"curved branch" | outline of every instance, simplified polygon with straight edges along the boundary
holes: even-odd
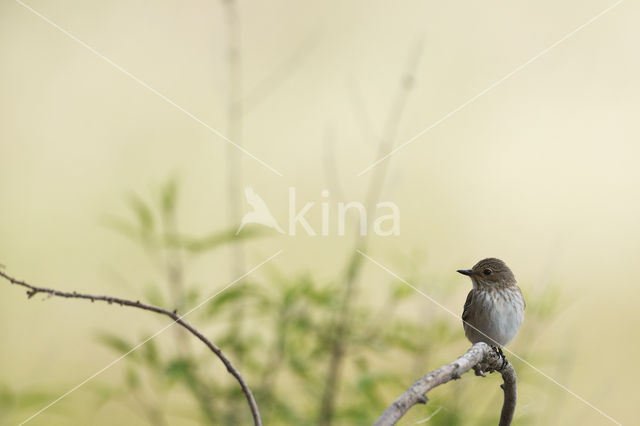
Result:
[[[480,342],[475,344],[463,355],[456,360],[440,368],[429,373],[418,380],[406,391],[397,398],[385,411],[375,423],[374,426],[385,426],[394,424],[414,405],[419,403],[426,404],[428,400],[425,394],[433,388],[458,378],[464,373],[472,369],[476,370],[476,375],[484,376],[484,372],[500,371],[504,381],[501,386],[504,391],[504,399],[499,426],[510,426],[515,410],[517,396],[516,387],[516,374],[512,365],[508,362],[502,367],[502,358],[486,343]]]
[[[160,307],[126,299],[115,297],[86,294],[74,292],[64,292],[53,289],[35,286],[14,278],[0,270],[0,277],[2,277],[14,285],[18,285],[28,289],[27,293],[28,299],[40,293],[63,298],[88,299],[92,302],[99,301],[106,302],[110,304],[117,304],[121,306],[128,306],[164,315],[169,317],[187,330],[201,341],[220,359],[225,366],[227,370],[239,383],[249,405],[253,418],[255,426],[261,426],[262,424],[257,403],[248,385],[238,370],[234,367],[232,363],[216,345],[190,324],[183,320],[183,317],[177,314],[177,311],[170,311]]]

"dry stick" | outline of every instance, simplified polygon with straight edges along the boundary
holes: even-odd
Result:
[[[347,199],[340,183],[340,179],[338,175],[338,171],[336,166],[335,149],[335,139],[333,130],[330,126],[326,126],[324,134],[323,153],[323,163],[326,181],[327,181],[327,185],[331,192],[333,198],[341,200]]]
[[[517,397],[516,384],[517,377],[513,366],[508,362],[502,367],[502,358],[486,343],[481,342],[475,344],[463,355],[453,362],[429,373],[418,380],[391,404],[374,424],[374,426],[384,426],[393,425],[414,405],[420,403],[425,405],[429,399],[424,395],[433,388],[458,378],[464,373],[472,369],[491,372],[500,370],[504,382],[501,386],[504,392],[504,399],[499,426],[510,426],[515,410]]]
[[[239,145],[242,145],[243,131],[243,107],[242,98],[243,88],[241,46],[240,17],[237,0],[223,0],[227,36],[228,86],[227,109],[227,135]],[[240,151],[231,145],[227,145],[227,170],[228,212],[231,226],[236,225],[243,212],[243,159]],[[232,310],[230,320],[230,334],[238,337],[238,342],[244,342],[244,327],[246,315],[244,303],[236,303]],[[240,241],[229,248],[231,257],[229,263],[231,276],[236,276],[241,271],[245,269],[246,257],[246,251],[244,242]],[[237,424],[238,401],[232,400],[225,408],[225,416],[230,424]],[[236,361],[241,368],[244,361],[244,351],[238,345],[233,352],[236,356]]]
[[[300,65],[303,60],[314,50],[324,30],[318,29],[299,44],[293,52],[284,60],[280,63],[247,92],[236,107],[241,110],[243,117],[264,101],[278,89],[291,75]]]
[[[227,36],[228,79],[229,83],[227,105],[227,132],[230,138],[235,141],[237,145],[242,145],[243,122],[242,97],[243,86],[242,81],[242,69],[240,39],[240,19],[236,0],[223,0],[226,17]],[[242,187],[243,173],[241,152],[231,144],[227,148],[227,170],[228,210],[231,226],[237,225],[237,221],[242,215],[243,192]],[[240,240],[238,244],[234,244],[232,248],[232,258],[230,262],[231,274],[235,276],[244,269],[245,258],[246,256],[244,246]],[[242,304],[238,304],[232,318],[234,328],[241,329],[244,315]]]
[[[175,199],[173,205],[165,203],[167,191],[177,191],[177,182],[174,177],[164,185],[162,192],[163,202],[161,213],[162,233],[164,242],[161,246],[161,255],[164,260],[164,268],[173,306],[179,311],[183,309],[185,301],[184,279],[185,271],[183,256],[183,247],[170,244],[172,236],[180,235],[175,205]],[[213,424],[215,418],[215,413],[206,383],[200,379],[199,375],[195,375],[193,379],[195,383],[189,388],[202,410],[206,418]],[[177,329],[175,334],[177,347],[182,349],[185,354],[191,354],[191,348],[188,336],[183,330]]]
[[[211,351],[215,353],[225,366],[228,372],[235,377],[247,399],[253,418],[255,426],[261,426],[262,422],[260,416],[258,407],[254,397],[248,385],[240,373],[219,348],[199,331],[181,318],[176,311],[171,311],[152,305],[116,297],[92,295],[74,292],[65,292],[47,288],[34,286],[25,282],[14,278],[0,270],[0,276],[6,279],[12,284],[28,288],[27,295],[29,299],[37,294],[42,293],[63,298],[87,299],[92,302],[101,301],[122,306],[128,306],[161,314],[169,317],[186,329],[204,343]]]
[[[330,426],[333,421],[337,396],[346,350],[346,336],[350,325],[349,320],[352,300],[355,296],[357,280],[361,269],[363,258],[357,254],[356,250],[365,251],[368,241],[368,235],[362,236],[358,232],[354,253],[347,265],[346,274],[344,278],[344,289],[333,327],[329,365],[322,394],[318,426]],[[404,71],[402,83],[398,90],[393,104],[386,121],[383,135],[378,147],[378,152],[382,153],[393,147],[399,127],[400,121],[410,92],[413,86],[413,82],[421,54],[422,46],[419,42],[410,53],[408,65]],[[372,175],[365,200],[365,211],[369,212],[373,210],[383,188],[387,172],[388,164],[380,164]]]

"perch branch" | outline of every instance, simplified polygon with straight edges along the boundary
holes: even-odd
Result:
[[[35,286],[21,280],[16,279],[0,270],[0,276],[14,285],[18,285],[27,289],[27,295],[29,299],[40,293],[63,298],[86,299],[92,302],[99,301],[122,306],[127,306],[153,312],[167,316],[183,327],[205,344],[222,362],[225,366],[227,370],[239,383],[249,405],[253,418],[255,426],[261,426],[262,424],[257,404],[253,395],[248,385],[238,370],[234,367],[232,363],[216,345],[195,328],[184,320],[182,316],[178,315],[177,311],[170,311],[160,307],[126,299],[115,297],[97,295],[85,294],[74,292],[64,292],[53,289]]]
[[[486,372],[500,371],[504,382],[501,386],[504,392],[504,399],[499,426],[510,426],[515,410],[517,397],[516,386],[516,374],[512,365],[507,362],[502,369],[502,358],[486,343],[481,342],[475,344],[463,355],[456,360],[442,367],[427,374],[418,380],[389,406],[375,423],[374,426],[382,426],[393,425],[414,405],[419,403],[426,404],[428,400],[425,394],[435,387],[459,378],[464,373],[473,368],[478,376]]]

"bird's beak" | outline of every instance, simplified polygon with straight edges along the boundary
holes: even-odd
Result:
[[[457,270],[458,273],[469,276],[472,274],[472,270]]]

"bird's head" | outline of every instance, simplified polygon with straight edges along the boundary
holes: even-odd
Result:
[[[458,270],[459,273],[469,276],[472,280],[474,288],[478,288],[499,287],[515,285],[517,283],[514,275],[507,265],[502,260],[495,258],[488,258],[480,261],[471,269],[467,270]]]

